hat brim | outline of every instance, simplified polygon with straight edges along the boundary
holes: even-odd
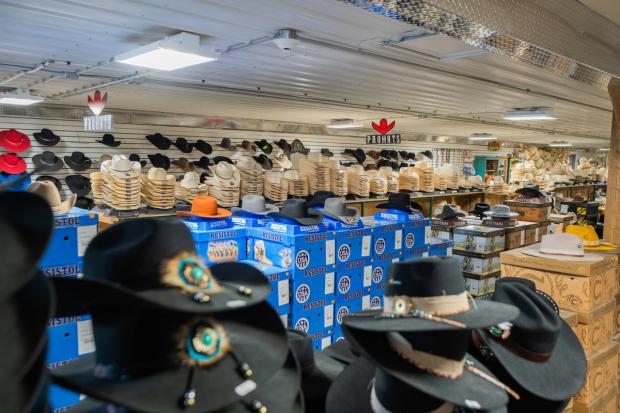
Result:
[[[60,137],[54,135],[54,138],[50,140],[51,139],[45,139],[40,132],[35,132],[37,133],[33,133],[33,137],[42,145],[47,146],[53,146],[57,144],[60,140]]]
[[[589,253],[585,253],[583,257],[574,256],[557,254],[546,254],[542,253],[538,250],[530,249],[526,249],[521,251],[523,254],[535,257],[543,258],[553,260],[567,261],[576,262],[597,262],[603,260],[603,256],[598,255]]]
[[[310,209],[309,208],[308,213],[309,217],[293,217],[287,214],[284,214],[280,212],[272,212],[266,215],[272,218],[279,219],[284,219],[292,221],[297,223],[302,226],[319,225],[322,221],[322,215],[320,212]]]
[[[258,212],[256,211],[252,211],[245,209],[241,207],[235,207],[231,208],[231,213],[235,214],[244,213],[261,216],[265,216],[270,213],[276,212],[278,211],[278,207],[272,204],[267,204],[265,205],[266,209],[263,211]]]
[[[91,396],[97,399],[140,411],[156,413],[183,412],[188,410],[179,404],[179,399],[186,391],[187,381],[192,368],[183,364],[177,364],[146,374],[121,379],[102,378],[98,373],[96,360],[94,354],[50,371],[53,382],[65,388]],[[264,389],[285,363],[287,356],[287,346],[286,337],[280,318],[267,303],[263,303],[246,311],[229,312],[218,316],[218,322],[227,333],[231,347],[239,358],[248,364],[253,372],[250,379],[256,384],[256,389]],[[191,408],[195,411],[214,411],[230,405],[241,398],[235,391],[247,379],[241,378],[237,370],[237,363],[232,356],[228,355],[215,364],[203,368],[197,367],[193,368],[193,387],[196,392],[196,404]],[[253,397],[254,393],[250,393],[247,397]]]
[[[589,251],[610,251],[615,250],[619,247],[618,246],[610,243],[605,243],[601,242],[598,246],[585,246],[584,244],[584,250]]]
[[[121,141],[115,141],[110,143],[106,143],[102,140],[95,140],[98,142],[107,146],[112,147],[118,147],[121,143]]]
[[[455,213],[450,212],[452,213],[442,214],[436,215],[435,218],[440,219],[445,219],[454,218],[465,217],[466,215],[465,213],[459,212],[453,212]]]
[[[36,271],[35,275],[14,294],[0,303],[0,314],[2,314],[2,321],[0,325],[0,334],[3,338],[2,355],[0,362],[0,388],[11,387],[15,381],[22,379],[30,370],[41,355],[45,356],[45,349],[47,342],[47,328],[48,320],[53,316],[56,301],[47,277],[40,271]]]
[[[78,163],[73,162],[70,156],[65,156],[64,158],[65,164],[75,171],[84,171],[90,169],[93,161],[87,158],[85,162],[81,164],[76,164]]]
[[[177,215],[180,216],[186,217],[190,217],[195,216],[193,217],[208,218],[226,218],[231,216],[232,212],[231,211],[224,208],[220,208],[218,207],[215,215],[209,215],[198,213],[194,213],[190,211],[177,211]]]
[[[209,294],[209,303],[203,303],[193,300],[192,294],[185,294],[175,287],[136,291],[102,280],[85,277],[78,279],[65,277],[52,279],[58,298],[59,305],[56,316],[59,317],[86,313],[93,306],[100,302],[122,305],[124,303],[134,303],[140,306],[167,309],[179,312],[202,314],[210,314],[253,306],[265,300],[271,293],[271,288],[268,280],[259,270],[247,264],[236,262],[228,262],[214,265],[209,268],[213,277],[220,284],[221,292]],[[251,296],[239,294],[237,290],[241,286],[252,289]]]
[[[497,214],[492,211],[486,211],[482,213],[487,217],[498,218],[511,218],[519,216],[520,214],[516,212],[511,212],[503,214]]]
[[[33,164],[38,168],[41,168],[42,171],[57,171],[63,168],[63,162],[61,158],[57,158],[57,159],[53,165],[51,165],[45,164],[40,161],[40,157],[37,157],[37,155],[35,155],[32,160]]]
[[[495,339],[485,330],[478,330],[477,332],[485,343],[493,352],[497,361],[502,365],[510,376],[521,386],[528,391],[537,396],[548,400],[561,401],[568,399],[576,394],[582,387],[585,381],[588,365],[584,351],[577,337],[568,324],[562,320],[562,326],[558,340],[550,358],[544,362],[536,362],[530,361],[514,353]]]
[[[323,215],[334,220],[342,222],[346,224],[356,224],[359,220],[361,215],[359,210],[357,208],[347,207],[345,211],[345,215],[337,215],[330,212],[324,209],[321,211]]]
[[[414,209],[410,207],[402,206],[395,206],[391,205],[388,203],[380,203],[382,204],[378,204],[375,208],[380,209],[393,209],[403,211],[408,213],[412,213],[421,212]]]
[[[28,412],[32,413],[47,412],[48,385],[49,381],[45,363],[46,357],[46,352],[41,352],[33,365],[31,366],[26,375],[19,380],[12,378],[10,383],[3,383],[2,387],[5,391],[3,392],[2,405],[3,411],[10,412]],[[10,392],[5,390],[10,388]]]
[[[508,403],[508,395],[504,390],[464,368],[462,375],[454,379],[431,374],[414,366],[399,355],[392,349],[385,334],[354,329],[343,325],[343,331],[346,338],[372,362],[381,366],[383,370],[405,384],[430,396],[460,406],[470,406],[475,403],[478,410],[487,410],[500,408]],[[467,354],[467,362],[476,368],[491,376],[491,372],[472,356]]]

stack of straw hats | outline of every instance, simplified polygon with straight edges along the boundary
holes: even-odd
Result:
[[[184,175],[182,180],[176,183],[175,188],[175,197],[179,200],[187,202],[191,204],[196,196],[201,195],[208,195],[208,190],[206,185],[200,183],[200,176],[195,172],[186,172]]]
[[[363,165],[358,164],[348,167],[347,172],[347,178],[349,193],[361,197],[369,197],[370,193],[370,181],[366,171],[365,171]]]
[[[309,188],[308,181],[305,176],[301,176],[298,170],[286,170],[283,175],[283,179],[288,182],[288,194],[292,196],[304,197],[309,195]]]
[[[379,174],[386,179],[387,183],[387,188],[388,192],[393,193],[398,192],[399,188],[399,183],[398,174],[393,171],[392,167],[387,166],[383,166],[379,168]]]
[[[459,174],[457,168],[454,167],[454,165],[448,163],[436,169],[435,174],[440,176],[446,179],[446,189],[458,189]]]
[[[175,189],[176,179],[174,175],[168,174],[164,168],[150,168],[147,174],[141,176],[142,183],[140,191],[141,198],[149,207],[160,209],[170,209],[174,207],[175,201]]]
[[[270,171],[265,173],[263,178],[264,186],[264,197],[274,202],[281,202],[287,199],[288,195],[288,181],[284,177],[284,172],[274,172]]]
[[[335,195],[340,196],[346,196],[348,192],[348,177],[346,168],[340,164],[340,162],[336,160],[329,160],[330,170],[330,189]]]
[[[371,170],[367,171],[370,182],[370,192],[377,195],[383,195],[387,194],[388,190],[388,180],[383,176],[376,170]]]
[[[306,177],[308,182],[309,192],[311,195],[318,191],[329,191],[331,183],[330,180],[330,172],[329,159],[325,157],[319,152],[309,152],[307,159],[300,160],[300,175]]]
[[[216,198],[218,205],[225,207],[231,207],[239,205],[240,193],[240,174],[238,169],[233,165],[225,161],[221,161],[214,165],[209,166],[210,171],[212,172],[213,176],[207,179],[208,191],[209,195]]]
[[[263,195],[263,170],[260,164],[250,157],[242,157],[237,163],[237,167],[239,171],[241,181],[240,184],[240,196],[242,197],[246,195]]]
[[[419,191],[419,175],[413,167],[408,167],[399,169],[399,190],[415,192]]]
[[[433,192],[435,188],[434,187],[434,169],[429,161],[417,161],[413,170],[419,174],[419,190],[423,192]]]
[[[139,209],[140,205],[141,169],[140,163],[135,161],[129,161],[127,157],[123,155],[116,155],[111,159],[103,161],[99,172],[94,172],[90,174],[94,201],[98,205],[104,205],[116,210],[134,210]]]

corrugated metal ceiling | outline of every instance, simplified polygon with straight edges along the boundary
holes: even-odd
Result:
[[[605,91],[491,54],[444,62],[416,53],[416,40],[401,44],[413,51],[383,45],[383,40],[397,40],[413,31],[409,25],[381,17],[332,0],[268,0],[206,1],[192,0],[160,1],[118,0],[95,1],[81,0],[1,0],[0,13],[3,21],[11,21],[11,30],[0,31],[0,65],[0,78],[17,72],[6,65],[33,66],[47,59],[71,61],[73,65],[52,64],[50,70],[79,70],[120,53],[180,31],[199,33],[206,48],[224,49],[231,45],[274,34],[280,28],[293,27],[305,37],[338,44],[343,47],[329,47],[306,41],[290,55],[285,55],[271,43],[228,53],[215,62],[169,73],[160,72],[128,85],[120,85],[110,89],[110,105],[115,108],[279,120],[321,124],[335,118],[375,119],[382,116],[397,117],[402,132],[463,137],[475,132],[497,133],[502,139],[525,142],[546,142],[563,139],[579,144],[605,145],[611,122],[610,104]],[[47,96],[85,87],[102,80],[130,75],[136,69],[113,63],[92,70],[78,80],[58,80],[34,86],[32,91]],[[501,113],[513,107],[552,106],[559,117],[557,121],[512,127],[501,120]],[[42,71],[5,85],[9,87],[24,87],[52,74]],[[62,99],[57,103],[83,105],[86,98],[84,94]],[[361,48],[366,52],[356,52],[349,48]]]

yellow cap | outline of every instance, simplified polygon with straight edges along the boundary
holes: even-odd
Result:
[[[593,226],[589,225],[576,225],[572,224],[567,226],[565,232],[571,234],[579,236],[583,241],[584,249],[589,250],[613,250],[618,247],[609,243],[605,243],[600,241],[596,232]]]

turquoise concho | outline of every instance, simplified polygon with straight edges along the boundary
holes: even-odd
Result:
[[[185,343],[187,353],[191,360],[200,365],[207,365],[212,364],[224,356],[228,350],[228,339],[223,329],[215,323],[210,323],[205,321],[201,321],[191,329]]]
[[[208,289],[212,287],[212,280],[210,274],[198,259],[191,257],[179,260],[178,265],[178,272],[181,279],[185,284],[197,287],[203,289]]]

